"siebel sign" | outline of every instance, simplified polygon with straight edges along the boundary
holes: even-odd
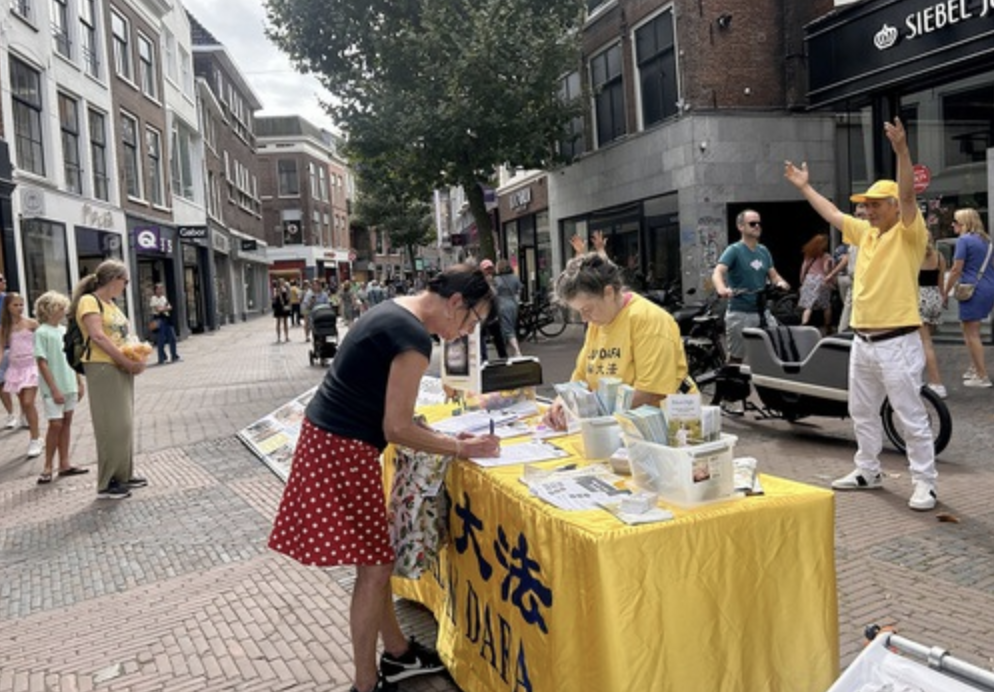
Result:
[[[985,0],[975,12],[968,8],[967,0],[946,0],[907,15],[904,22],[906,29],[903,38],[911,40],[927,35],[951,25],[974,18],[986,18],[990,13],[994,0]],[[885,23],[874,39],[874,45],[881,50],[887,50],[897,43],[899,30]]]

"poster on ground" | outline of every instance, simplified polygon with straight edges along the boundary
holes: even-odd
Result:
[[[313,387],[265,416],[239,431],[237,437],[268,467],[281,479],[286,482],[289,476],[291,464],[305,414],[306,407],[319,387]],[[418,406],[441,403],[445,402],[445,395],[440,378],[427,376],[422,378],[417,401]]]

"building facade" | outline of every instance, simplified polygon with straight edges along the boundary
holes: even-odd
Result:
[[[259,144],[261,195],[263,202],[263,218],[269,244],[268,255],[272,262],[270,269],[271,277],[297,281],[318,278],[334,283],[352,278],[352,263],[357,257],[349,246],[347,204],[345,193],[344,166],[320,129],[298,116],[262,117],[256,119],[256,133]]]
[[[804,113],[804,25],[832,8],[830,0],[791,5],[769,0],[710,8],[691,1],[588,0],[589,15],[583,30],[581,68],[564,78],[560,92],[567,98],[591,97],[590,109],[572,124],[573,137],[561,145],[575,162],[547,176],[552,265],[558,270],[571,255],[569,238],[601,232],[608,238],[608,253],[625,271],[628,282],[642,290],[676,280],[685,289],[708,287],[711,271],[726,244],[738,239],[733,218],[745,207],[756,208],[764,217],[764,238],[784,276],[797,277],[801,262],[800,246],[825,226],[781,176],[784,159],[803,160],[818,166],[831,166],[834,160],[834,117]]]
[[[204,134],[206,202],[208,216],[207,233],[214,276],[212,289],[215,296],[217,319],[220,325],[261,313],[269,307],[267,243],[264,231],[259,175],[260,166],[254,130],[254,114],[263,105],[225,48],[211,33],[191,17],[194,71],[201,108],[201,128]]]

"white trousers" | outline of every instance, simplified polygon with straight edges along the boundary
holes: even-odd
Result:
[[[903,336],[878,342],[867,342],[856,336],[853,341],[849,372],[849,407],[858,446],[854,459],[856,466],[868,475],[880,473],[879,455],[882,449],[884,431],[880,412],[884,399],[888,398],[904,433],[910,471],[913,480],[922,480],[934,483],[937,476],[934,455],[934,443],[927,413],[920,396],[924,363],[924,350],[918,331]]]

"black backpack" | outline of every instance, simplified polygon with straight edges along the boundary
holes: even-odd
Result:
[[[84,374],[83,359],[89,357],[90,351],[90,337],[85,337],[74,315],[69,315],[67,329],[63,339],[63,350],[67,361],[74,371],[80,374]],[[102,317],[103,311],[102,303],[98,297],[97,302]]]

